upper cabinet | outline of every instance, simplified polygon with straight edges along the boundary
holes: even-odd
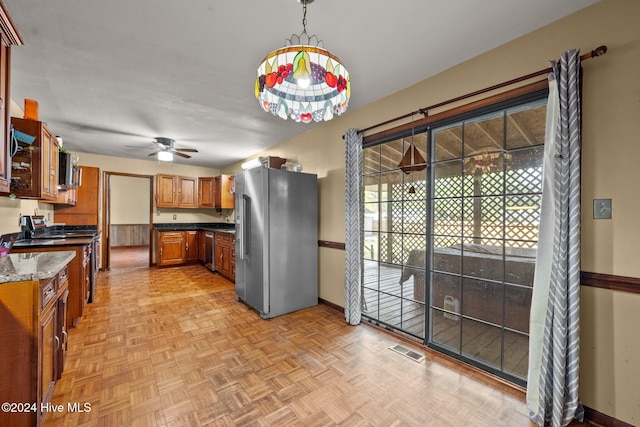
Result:
[[[23,45],[22,40],[10,17],[0,1],[0,194],[7,194],[10,192],[11,172],[11,156],[13,147],[10,135],[10,76],[11,72],[10,54],[12,45]]]
[[[198,177],[181,176],[162,174],[158,174],[156,182],[156,207],[198,208]]]
[[[230,175],[221,175],[216,177],[215,178],[215,188],[214,192],[215,204],[215,209],[234,209],[235,205],[235,194],[234,176]]]
[[[198,208],[215,208],[215,177],[198,177]]]
[[[227,209],[234,209],[234,177],[230,175],[221,175],[214,177],[193,177],[162,174],[158,174],[156,181],[156,206],[160,208],[164,207],[175,208],[204,208]]]
[[[75,199],[75,203],[59,204],[55,206],[54,221],[71,225],[98,225],[100,185],[100,169],[95,167],[80,166],[81,180],[81,185],[73,189],[67,190],[66,193],[72,192]]]
[[[14,129],[35,138],[31,144],[18,142],[16,151],[11,161],[11,183],[10,191],[20,198],[27,198],[51,200],[57,200],[58,170],[59,147],[57,139],[41,121],[12,117],[11,119]]]

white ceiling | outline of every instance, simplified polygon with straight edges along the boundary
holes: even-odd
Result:
[[[220,168],[243,159],[318,125],[285,121],[261,110],[253,94],[257,65],[269,52],[284,45],[285,39],[302,31],[302,6],[295,0],[226,1],[206,0],[3,0],[25,43],[12,49],[12,98],[21,106],[25,97],[38,100],[40,117],[55,134],[62,136],[67,150],[149,160],[154,136],[174,138],[178,147],[199,149],[191,159],[176,158],[175,163]],[[596,0],[318,0],[308,6],[307,31],[323,40],[326,48],[342,59],[351,76],[352,88],[348,113],[598,1]],[[130,149],[127,145],[148,147]]]

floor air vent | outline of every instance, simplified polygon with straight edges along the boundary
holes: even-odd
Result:
[[[399,344],[388,348],[394,351],[407,357],[416,362],[422,362],[425,358],[425,356],[414,351],[402,345],[399,345]]]

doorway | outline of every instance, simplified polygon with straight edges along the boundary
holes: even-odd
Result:
[[[105,188],[104,195],[103,234],[105,243],[104,258],[104,268],[108,270],[121,268],[150,267],[152,263],[153,195],[153,176],[104,171],[104,178]]]

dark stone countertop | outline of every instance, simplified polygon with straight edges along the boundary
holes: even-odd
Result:
[[[10,254],[4,257],[0,258],[0,284],[35,280],[48,279],[53,277],[76,256],[74,251],[56,251],[54,252],[41,252],[17,254]]]
[[[194,230],[198,231],[200,230],[205,231],[222,232],[235,233],[235,224],[225,223],[157,223],[153,224],[153,228],[159,231],[190,231]]]
[[[81,237],[79,238],[49,239],[27,239],[17,240],[13,246],[14,249],[23,248],[46,248],[62,246],[84,246],[92,244],[94,238],[86,237]]]

